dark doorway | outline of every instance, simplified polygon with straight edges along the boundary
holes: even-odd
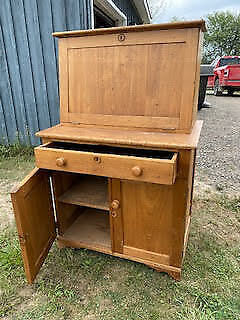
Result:
[[[101,10],[95,6],[94,7],[94,28],[103,28],[114,27],[116,26],[115,21],[110,18]]]

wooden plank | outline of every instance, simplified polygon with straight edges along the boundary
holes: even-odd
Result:
[[[67,244],[68,242],[70,246],[75,246],[75,245],[79,248],[83,247],[89,249],[106,252],[111,252],[110,228],[109,225],[109,216],[108,212],[101,211],[96,209],[86,209],[76,220],[64,233],[63,235],[58,238],[61,242]]]
[[[184,244],[185,228],[186,214],[188,198],[188,179],[184,179],[178,178],[173,186],[174,189],[172,201],[172,209],[174,213],[172,217],[172,221],[170,233],[171,238],[171,242],[170,246],[171,248],[170,261],[170,265],[181,268],[183,259]]]
[[[194,94],[193,105],[193,113],[192,124],[193,122],[193,125],[197,118],[198,108],[199,87],[200,85],[200,67],[202,59],[203,51],[203,32],[200,32],[198,39],[198,53],[196,57],[196,63],[195,80],[195,84],[194,88],[195,88]]]
[[[154,184],[126,181],[122,181],[121,186],[122,206],[124,226],[124,246],[139,249],[169,256],[171,255],[172,238],[171,233],[171,224],[175,214],[173,211],[173,200],[174,186],[166,186]]]
[[[185,231],[184,240],[183,255],[183,259],[184,259],[187,247],[187,246],[189,235],[190,230],[191,216],[188,216],[186,220],[186,224]]]
[[[186,130],[192,127],[193,123],[196,117],[197,108],[196,107],[196,98],[194,101],[194,96],[196,93],[196,89],[199,87],[200,61],[197,61],[196,57],[198,56],[199,52],[199,30],[195,29],[188,29],[186,32],[187,39],[186,46],[185,56],[182,58],[184,62],[183,76],[182,78],[184,83],[183,92],[180,103],[182,107],[180,111],[180,121],[179,128]]]
[[[129,256],[136,257],[146,260],[155,262],[156,263],[167,265],[169,265],[169,255],[161,254],[150,251],[148,251],[141,249],[136,248],[127,246],[124,246],[123,249],[123,253]]]
[[[97,175],[125,179],[149,182],[161,184],[173,184],[176,170],[175,170],[177,159],[175,158],[170,160],[164,159],[147,158],[141,157],[116,155],[114,154],[107,154],[95,152],[76,151],[61,149],[54,149],[43,145],[39,147],[35,148],[36,164],[39,168],[43,168],[62,171]],[[57,159],[63,159],[64,164],[60,166],[57,163]],[[138,168],[140,172],[136,174],[134,168]]]
[[[123,253],[123,240],[124,236],[123,231],[123,219],[122,202],[121,187],[121,183],[119,179],[109,179],[109,183],[110,203],[111,201],[110,208],[110,213],[111,211],[110,220],[111,231],[112,247],[112,251],[114,252]],[[117,207],[112,204],[117,202],[120,205]]]
[[[77,181],[73,186],[62,195],[58,199],[60,202],[88,207],[106,210],[109,210],[108,191],[108,185],[107,178],[100,177],[94,176],[78,176]]]
[[[198,37],[199,29],[151,31],[147,33],[131,33],[126,35],[126,41],[118,41],[118,36],[114,39],[112,35],[106,35],[82,38],[61,39],[61,56],[65,55],[60,59],[61,81],[61,122],[69,122],[100,125],[155,128],[166,130],[181,130],[186,133],[190,133],[192,125],[188,120],[191,115],[188,108],[193,105],[194,84],[192,76],[195,80],[197,47],[192,44]],[[175,61],[182,59],[182,63],[176,65]],[[162,69],[165,76],[161,77]],[[175,77],[169,76],[174,73]],[[171,59],[172,63],[168,63]],[[183,110],[187,109],[187,113]]]
[[[181,29],[184,28],[198,28],[204,30],[202,31],[206,31],[205,23],[204,20],[198,20],[194,21],[191,21],[170,23],[158,24],[143,25],[137,26],[129,26],[100,29],[81,31],[81,30],[65,32],[57,32],[53,34],[53,36],[58,37],[68,37],[91,35],[103,34],[107,33],[126,32],[137,32],[157,30]]]
[[[202,121],[197,121],[194,126],[191,134],[169,133],[164,133],[160,132],[137,130],[123,130],[123,129],[100,127],[69,125],[66,124],[57,126],[38,132],[37,136],[47,139],[80,143],[90,143],[111,144],[125,146],[130,146],[156,148],[192,149],[197,147],[202,125]]]
[[[32,283],[39,271],[43,263],[56,236],[56,232],[52,204],[50,188],[48,177],[48,173],[35,168],[20,184],[12,190],[11,194],[17,226],[22,253],[23,260],[26,274],[29,283]]]
[[[123,127],[127,128],[132,127],[140,128],[159,129],[159,131],[169,132],[179,129],[179,119],[174,117],[169,117],[141,116],[137,115],[133,116],[115,115],[86,114],[76,113],[70,113],[66,115],[69,122],[80,124],[101,125],[116,127]],[[64,113],[63,117],[66,118]]]

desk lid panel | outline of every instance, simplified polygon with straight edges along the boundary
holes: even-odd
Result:
[[[197,57],[199,49],[199,33],[201,32],[199,27],[183,29],[156,30],[136,32],[117,32],[109,34],[89,35],[78,37],[60,38],[59,43],[61,122],[122,127],[151,128],[175,131],[190,132],[192,127],[193,115],[196,110],[194,99],[194,91],[197,81]]]

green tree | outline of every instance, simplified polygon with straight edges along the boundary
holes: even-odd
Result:
[[[240,55],[240,13],[236,14],[229,11],[224,12],[216,12],[212,14],[209,14],[206,18],[207,27],[208,31],[204,36],[204,44],[203,63],[211,63],[217,56],[230,55]]]

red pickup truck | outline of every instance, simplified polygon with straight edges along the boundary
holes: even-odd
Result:
[[[223,57],[215,59],[211,65],[214,67],[214,75],[208,77],[208,83],[206,87],[214,89],[214,96],[218,96],[222,95],[223,91],[227,90],[228,94],[231,95],[236,91],[240,91],[240,56],[223,56]]]

